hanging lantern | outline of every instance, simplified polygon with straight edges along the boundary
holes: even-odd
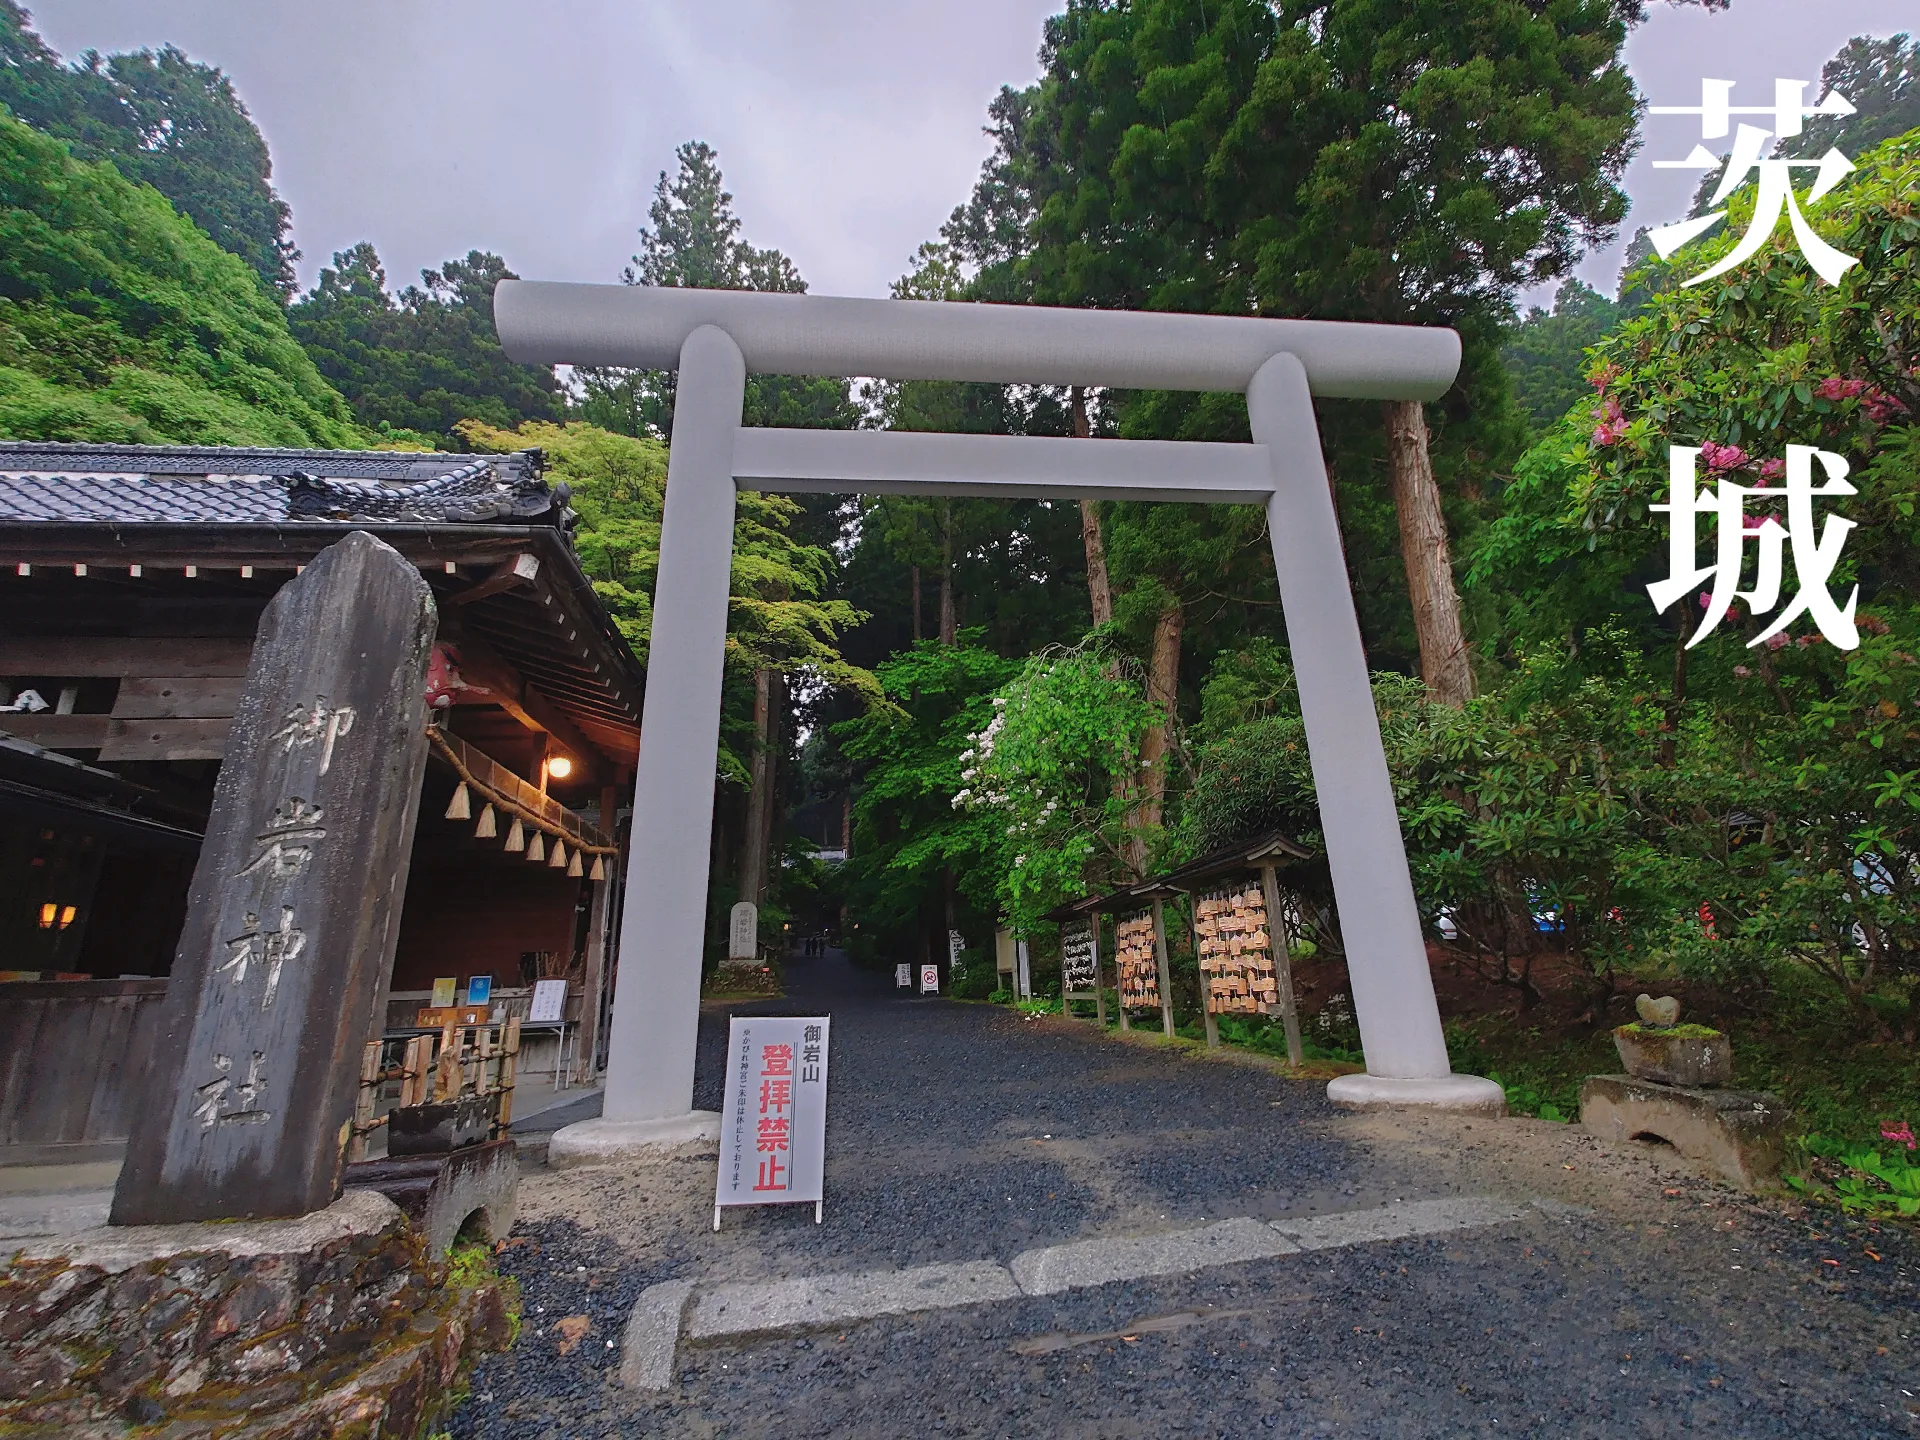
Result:
[[[589,877],[593,881],[602,881],[605,877],[605,870],[602,856],[595,854]]]
[[[469,789],[465,782],[461,782],[456,787],[445,813],[445,818],[451,820],[465,820],[471,818],[470,799]]]
[[[530,843],[527,845],[525,858],[535,863],[545,858],[545,844],[543,832],[534,830]]]
[[[566,863],[566,848],[563,841],[557,838],[555,839],[548,862],[549,868],[564,868]]]
[[[510,827],[505,844],[505,850],[510,853],[523,851],[527,846],[525,831],[519,818],[515,816]]]
[[[582,877],[583,869],[579,851],[577,849],[570,855],[566,871],[567,875],[572,878]]]
[[[495,812],[491,804],[483,806],[474,834],[477,839],[495,838],[498,833]]]

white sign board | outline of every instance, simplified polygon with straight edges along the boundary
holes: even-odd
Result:
[[[563,978],[536,981],[527,1017],[528,1021],[534,1023],[549,1023],[562,1021],[567,984]]]
[[[757,906],[751,901],[740,901],[732,907],[730,918],[728,958],[734,960],[757,960],[758,945],[757,941],[758,919]]]
[[[827,1089],[829,1017],[733,1017],[730,1022],[714,1223],[719,1229],[721,1208],[726,1206],[805,1202],[816,1204],[816,1224],[821,1218]]]
[[[937,964],[923,964],[920,968],[920,993],[925,994],[939,994],[939,972]]]
[[[901,963],[896,965],[895,970],[896,984],[897,988],[912,989],[912,968],[910,964]]]
[[[1092,993],[1098,984],[1097,955],[1092,927],[1085,923],[1062,927],[1060,934],[1062,953],[1062,990],[1065,995]]]

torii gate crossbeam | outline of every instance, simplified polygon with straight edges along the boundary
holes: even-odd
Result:
[[[1312,396],[1428,400],[1445,392],[1459,367],[1459,338],[1450,330],[1326,322],[506,281],[495,292],[496,321],[506,352],[517,361],[679,369],[671,443],[603,1118],[558,1132],[550,1157],[563,1164],[717,1135],[717,1116],[691,1110],[735,490],[1121,498],[1265,505],[1368,1072],[1331,1082],[1329,1098],[1349,1106],[1417,1105],[1502,1113],[1505,1095],[1494,1082],[1450,1072],[1313,410]],[[742,429],[741,410],[747,372],[1245,392],[1253,445]]]

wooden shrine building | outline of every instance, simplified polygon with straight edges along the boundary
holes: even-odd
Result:
[[[439,629],[428,675],[429,748],[387,1011],[389,1023],[409,1023],[439,977],[492,977],[495,1004],[519,1005],[534,980],[565,977],[575,1074],[591,1073],[609,995],[619,879],[616,815],[631,796],[644,676],[574,555],[567,488],[544,481],[540,452],[476,455],[42,444],[0,442],[0,1161],[45,1158],[123,1141],[186,908],[187,892],[257,624],[268,599],[318,553],[355,530],[370,532],[418,567],[436,599]]]

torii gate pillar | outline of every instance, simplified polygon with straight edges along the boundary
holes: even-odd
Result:
[[[1418,1106],[1504,1114],[1501,1086],[1450,1070],[1313,410],[1313,395],[1427,400],[1445,392],[1458,368],[1459,340],[1450,330],[1335,323],[503,281],[494,301],[503,346],[516,361],[679,368],[656,592],[603,1117],[556,1133],[550,1163],[577,1164],[718,1137],[718,1115],[691,1109],[736,485],[755,490],[1129,498],[1265,505],[1368,1071],[1331,1082],[1329,1098],[1348,1107]],[[1226,445],[740,429],[744,378],[747,372],[1244,391],[1255,443]]]

